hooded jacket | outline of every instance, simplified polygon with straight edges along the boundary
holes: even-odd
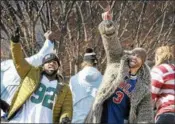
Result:
[[[128,56],[124,54],[123,50],[120,43],[118,39],[117,40],[116,28],[113,22],[114,21],[102,21],[99,26],[99,29],[102,39],[106,54],[107,60],[107,65],[103,79],[96,96],[95,100],[87,117],[86,118],[85,123],[100,123],[103,109],[103,105],[104,101],[108,99],[115,91],[119,84],[124,81],[124,79],[128,72],[125,70],[129,70],[128,63]],[[151,98],[150,85],[151,82],[149,68],[145,63],[139,70],[137,77],[138,77],[135,88],[136,89],[131,92],[130,107],[129,118],[129,123],[153,122],[153,110]]]
[[[102,76],[100,72],[94,67],[88,66],[86,66],[79,72],[75,75],[71,77],[70,82],[70,87],[72,92],[73,98],[73,116],[72,123],[83,123],[85,118],[90,110],[91,104],[93,101],[95,97],[96,92],[102,80]]]

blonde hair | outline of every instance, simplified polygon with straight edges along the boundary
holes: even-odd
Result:
[[[173,47],[166,45],[168,46],[162,46],[158,48],[157,49],[155,53],[155,65],[159,65],[163,63],[170,63],[174,61],[175,56],[174,55],[174,51]]]
[[[81,68],[84,68],[86,66],[91,66],[91,67],[95,66],[95,64],[90,62],[84,61],[83,61],[81,65]]]

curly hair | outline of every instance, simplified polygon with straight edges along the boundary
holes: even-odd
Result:
[[[166,46],[162,46],[156,49],[155,54],[155,65],[159,65],[163,63],[167,63],[170,64],[174,61],[175,57],[174,52],[174,48],[173,50],[174,47],[167,45]]]

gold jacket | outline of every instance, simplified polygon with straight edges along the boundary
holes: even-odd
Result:
[[[13,43],[11,40],[11,51],[15,67],[21,79],[21,83],[12,100],[12,102],[8,115],[8,119],[11,119],[17,110],[19,110],[22,106],[29,98],[32,94],[38,87],[40,82],[41,71],[42,71],[41,67],[34,67],[29,64],[24,58],[21,47],[19,43]],[[69,86],[63,83],[58,82],[59,84],[57,91],[58,89],[58,91],[56,95],[56,100],[54,101],[53,108],[53,123],[60,123],[64,117],[68,116],[71,120],[72,118],[72,113],[73,109],[72,100],[72,94],[70,90]]]

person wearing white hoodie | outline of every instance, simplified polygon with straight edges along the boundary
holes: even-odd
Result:
[[[17,89],[20,83],[20,79],[21,80],[16,70],[12,59],[10,59],[1,62],[1,100],[5,102],[10,105],[15,92]],[[44,35],[44,36],[46,39],[46,40],[43,46],[40,51],[36,54],[30,57],[26,58],[27,62],[28,62],[32,65],[37,67],[42,65],[42,60],[45,55],[53,52],[54,48],[54,41],[53,43],[54,33],[51,31],[47,31]],[[1,117],[4,116],[4,115],[6,111],[2,110],[4,111],[1,110]]]
[[[99,86],[102,80],[102,74],[98,70],[96,67],[97,63],[96,52],[95,54],[92,48],[88,48],[87,47],[86,52],[84,55],[82,66],[82,70],[70,78],[70,83],[69,81],[70,88],[72,92],[73,98],[73,114],[72,123],[83,123],[91,107],[91,103],[92,104]]]

